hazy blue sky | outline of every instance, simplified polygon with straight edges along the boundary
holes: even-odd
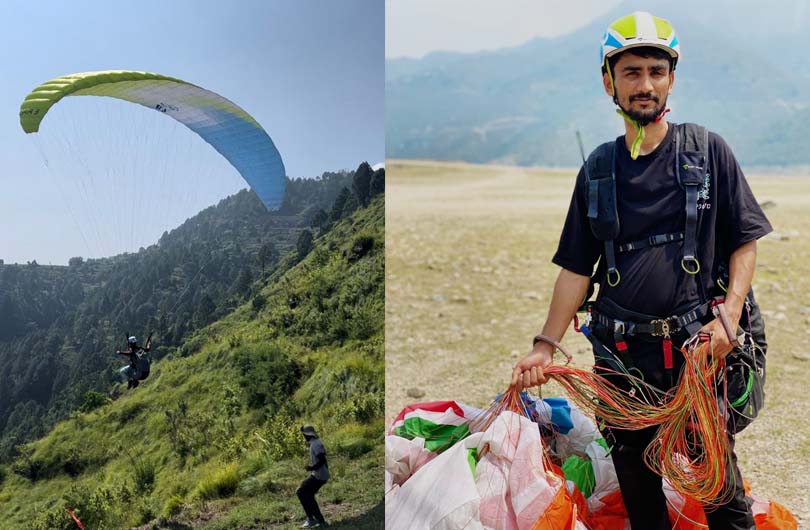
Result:
[[[538,36],[551,37],[562,35],[583,26],[620,4],[622,0],[568,0],[564,2],[553,0],[511,0],[507,2],[498,2],[490,0],[385,0],[386,12],[386,58],[420,57],[432,51],[455,51],[468,52],[496,49],[520,44]]]
[[[384,158],[384,3],[378,0],[241,0],[105,1],[6,1],[0,7],[0,145],[0,259],[11,262],[65,263],[71,255],[92,255],[98,247],[115,251],[117,242],[98,241],[88,246],[82,239],[62,197],[79,210],[90,206],[74,202],[66,183],[67,196],[57,190],[34,143],[18,126],[19,105],[27,93],[44,81],[67,73],[111,69],[144,70],[177,77],[222,94],[252,114],[268,131],[282,155],[289,176],[316,176],[327,170],[353,169],[364,159],[375,165]],[[149,192],[159,191],[162,197],[184,196],[168,182],[162,190],[139,191],[145,216],[159,217],[155,209],[171,209],[173,226],[192,214],[197,205],[210,204],[243,185],[232,177],[225,191],[201,181],[193,191],[198,200],[189,211],[178,211],[188,200],[163,202],[149,200]],[[43,123],[42,132],[46,132],[49,115]],[[160,232],[146,240],[152,244]]]
[[[535,37],[554,37],[569,33],[584,26],[623,3],[627,13],[637,10],[651,11],[659,16],[675,20],[678,13],[686,12],[693,16],[722,25],[722,33],[733,34],[747,42],[759,44],[775,37],[784,38],[786,34],[803,34],[810,23],[810,11],[807,0],[771,0],[765,4],[759,0],[682,0],[678,2],[662,0],[512,0],[499,2],[491,0],[386,0],[386,58],[410,57],[419,58],[432,51],[449,51],[470,52],[495,49],[519,45]],[[734,31],[743,26],[748,30],[742,34]]]

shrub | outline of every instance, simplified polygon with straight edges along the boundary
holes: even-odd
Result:
[[[272,461],[279,461],[287,459],[294,456],[301,456],[305,454],[306,446],[300,432],[300,423],[294,420],[291,414],[285,411],[281,411],[270,417],[261,432],[256,434],[264,445],[266,454]]]
[[[217,470],[212,474],[202,480],[198,485],[195,491],[195,495],[203,500],[209,500],[231,496],[236,491],[240,481],[239,473],[236,464],[231,463],[224,467]]]
[[[259,294],[253,298],[252,303],[252,307],[254,311],[258,312],[262,310],[265,306],[267,302],[266,296]]]
[[[366,234],[361,234],[356,236],[352,241],[348,253],[347,258],[350,263],[356,262],[362,258],[374,248],[375,240],[373,236]]]
[[[33,483],[43,477],[45,467],[42,461],[33,458],[33,449],[26,445],[21,451],[21,455],[12,463],[11,468],[12,472],[22,477],[31,480]]]
[[[384,396],[382,392],[378,393],[359,395],[339,403],[333,417],[338,423],[342,424],[352,422],[367,423],[374,419],[382,416],[384,412]]]
[[[80,409],[81,412],[88,413],[104,405],[110,401],[108,397],[98,392],[93,391],[89,391],[84,394],[84,399]]]
[[[165,519],[169,519],[178,515],[183,511],[184,505],[182,497],[176,495],[172,495],[165,502],[161,512],[161,517]]]
[[[156,470],[156,466],[154,462],[143,460],[135,463],[133,467],[133,476],[137,491],[145,493],[151,492],[155,484]]]
[[[237,351],[234,356],[241,373],[241,385],[245,391],[247,403],[249,407],[257,408],[268,405],[276,409],[288,401],[300,384],[301,380],[301,368],[299,364],[282,350],[278,345],[272,343],[249,346]]]

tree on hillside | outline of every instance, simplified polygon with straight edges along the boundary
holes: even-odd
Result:
[[[249,291],[252,281],[252,276],[249,267],[243,267],[240,272],[239,275],[234,283],[233,290],[237,293],[241,294],[245,294]]]
[[[384,193],[385,189],[385,168],[381,168],[374,172],[372,176],[370,184],[370,195],[372,198],[380,194]]]
[[[358,168],[355,173],[352,182],[352,188],[355,196],[360,205],[367,206],[370,199],[370,183],[373,172],[370,166],[367,162],[363,162]]]
[[[329,223],[329,214],[327,214],[325,210],[319,209],[315,214],[311,220],[310,225],[313,229],[317,229],[322,232],[328,229]]]
[[[344,209],[345,204],[351,195],[350,191],[345,186],[335,200],[332,208],[330,218],[335,222],[339,221],[342,217]]]
[[[259,249],[257,256],[258,261],[260,265],[262,273],[264,273],[266,265],[272,262],[276,254],[275,247],[272,242],[268,241]]]
[[[216,306],[213,300],[206,292],[199,301],[195,314],[195,322],[198,327],[202,327],[209,323],[211,317],[214,313],[216,309]]]
[[[344,205],[342,213],[340,218],[346,218],[352,215],[355,211],[361,207],[361,203],[360,202],[355,195],[350,195]]]
[[[312,233],[308,229],[301,232],[296,245],[299,260],[303,259],[310,253],[313,248],[313,237]]]

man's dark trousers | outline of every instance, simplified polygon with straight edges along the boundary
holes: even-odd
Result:
[[[671,530],[662,484],[662,478],[650,470],[643,462],[643,452],[657,432],[657,427],[634,431],[603,428],[602,433],[613,448],[611,454],[632,530]],[[726,480],[733,483],[734,494],[729,502],[706,513],[709,530],[754,530],[755,526],[750,501],[746,498],[741,476],[733,450],[734,438],[730,435],[732,459],[726,472]],[[626,341],[632,361],[643,374],[645,382],[663,390],[669,390],[669,374],[664,368],[661,339],[657,339],[627,336]],[[615,352],[615,344],[611,333],[603,328],[596,333],[597,338]],[[676,381],[684,362],[683,356],[674,349],[674,371]],[[680,344],[688,338],[688,334],[681,333],[673,337],[673,344]],[[619,386],[626,386],[625,377],[607,377]]]
[[[300,484],[296,492],[308,519],[323,523],[324,519],[316,500],[315,495],[326,482],[318,479],[311,475]]]

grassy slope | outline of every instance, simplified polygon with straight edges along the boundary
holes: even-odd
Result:
[[[386,417],[389,422],[404,405],[418,401],[457,399],[482,407],[507,386],[513,365],[529,348],[545,317],[558,268],[550,262],[570,199],[575,171],[554,171],[475,165],[388,161],[386,289]],[[754,494],[784,503],[805,525],[810,523],[810,426],[802,419],[806,414],[804,389],[810,376],[810,355],[806,346],[810,333],[810,303],[805,300],[810,287],[810,215],[806,209],[810,194],[810,179],[752,176],[749,181],[759,201],[776,203],[765,211],[780,237],[768,237],[759,243],[755,290],[766,320],[769,343],[765,408],[759,418],[738,437],[737,450],[744,477],[752,483]],[[579,367],[592,366],[592,352],[584,337],[569,331],[564,340]],[[544,392],[557,396],[562,390],[549,386]]]
[[[268,304],[258,313],[248,303],[202,331],[193,341],[192,356],[164,360],[156,365],[150,378],[136,391],[125,392],[112,403],[88,414],[77,414],[32,445],[34,459],[61,465],[66,461],[92,462],[74,479],[61,472],[53,478],[32,483],[6,469],[6,478],[0,487],[0,529],[28,528],[31,521],[48,510],[61,511],[66,503],[85,507],[81,516],[91,520],[106,509],[110,515],[104,528],[126,528],[153,521],[143,528],[294,528],[304,516],[293,491],[305,476],[305,445],[295,430],[303,421],[317,424],[328,449],[333,480],[318,495],[327,518],[345,528],[379,528],[382,523],[382,448],[383,332],[382,327],[383,197],[377,198],[371,206],[334,227],[330,233],[316,241],[316,248],[304,261],[261,291]],[[308,348],[305,336],[289,337],[267,325],[267,316],[285,303],[289,288],[306,295],[314,279],[346,281],[362,273],[364,282],[378,282],[370,297],[377,301],[376,331],[366,340],[349,340],[338,346]],[[303,415],[268,429],[261,411],[242,408],[231,437],[216,436],[225,423],[228,388],[241,400],[239,374],[231,355],[232,350],[272,342],[294,355],[317,385],[306,381],[292,399],[292,407]],[[191,452],[183,462],[171,448],[166,410],[177,412],[180,403],[185,402],[191,430],[209,431],[212,442]],[[337,420],[348,416],[339,403],[328,402],[328,397],[349,398],[361,391],[378,395],[380,404],[376,417],[364,422]],[[373,250],[354,264],[348,264],[344,256],[356,231],[372,235],[377,242]],[[290,458],[275,458],[254,433],[259,432],[265,438],[291,436]],[[229,472],[234,476],[235,493],[205,495],[206,488]],[[154,484],[137,491],[137,470],[154,468]],[[155,517],[168,510],[167,503],[179,506],[173,525],[155,524]],[[132,490],[133,500],[123,503],[115,493],[107,501],[102,493],[105,489],[116,492]],[[312,406],[319,397],[327,401],[324,406]],[[71,528],[66,519],[58,528]]]

